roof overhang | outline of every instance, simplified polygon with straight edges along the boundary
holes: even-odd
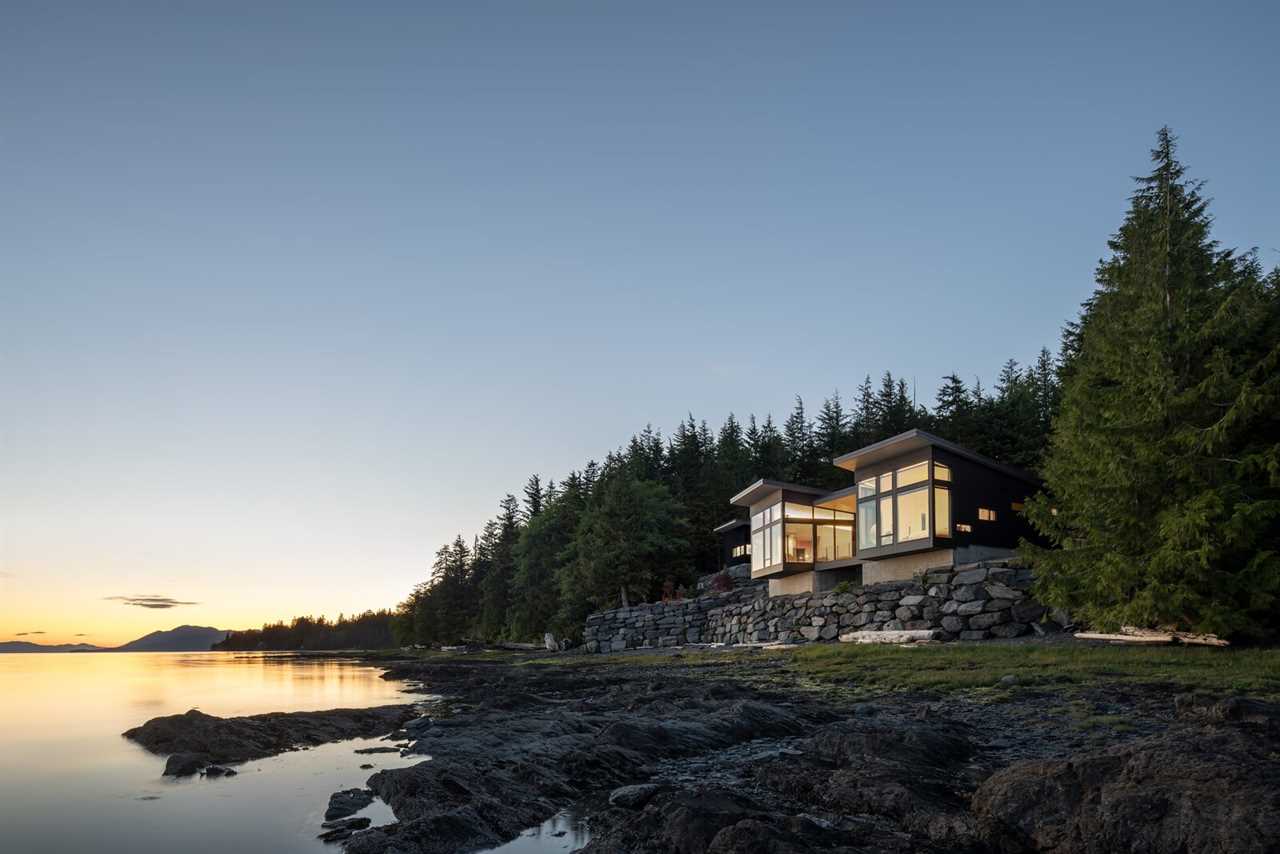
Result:
[[[943,448],[951,453],[1012,477],[1037,485],[1041,482],[1034,474],[1019,468],[1000,463],[957,444],[919,429],[913,429],[835,458],[832,464],[849,471],[855,471],[860,468],[894,458],[913,451],[931,446]]]
[[[818,488],[769,479],[760,479],[751,484],[729,499],[731,505],[748,507],[762,500],[771,493],[780,490],[793,493],[816,496],[823,495],[826,491]]]
[[[712,529],[714,533],[720,534],[742,527],[749,525],[749,519],[735,519],[724,523]]]

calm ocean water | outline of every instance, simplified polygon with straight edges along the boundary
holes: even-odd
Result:
[[[379,670],[353,662],[265,653],[89,653],[85,654],[0,654],[0,850],[25,854],[65,854],[69,852],[127,852],[134,854],[339,851],[315,840],[330,792],[362,785],[372,772],[357,767],[364,762],[383,768],[409,764],[395,754],[356,755],[353,748],[380,743],[376,740],[353,740],[248,763],[232,779],[162,779],[164,760],[121,738],[120,733],[151,718],[195,708],[219,716],[379,705],[413,701],[396,683],[381,679]],[[379,824],[393,819],[387,806],[377,802],[363,813]]]

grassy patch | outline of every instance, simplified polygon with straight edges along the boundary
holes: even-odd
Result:
[[[1280,696],[1280,650],[1102,646],[1065,644],[1031,644],[947,645],[907,647],[839,644],[806,646],[793,653],[791,668],[807,678],[830,683],[853,683],[849,686],[876,693],[906,690],[954,691],[992,687],[1003,675],[1015,675],[1019,685],[1074,686],[1113,683],[1170,684],[1184,689],[1244,693],[1256,696]]]

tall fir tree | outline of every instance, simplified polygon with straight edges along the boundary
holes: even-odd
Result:
[[[1280,578],[1280,306],[1276,272],[1264,279],[1254,258],[1221,250],[1210,236],[1211,222],[1199,183],[1188,181],[1176,155],[1173,135],[1165,128],[1152,154],[1153,170],[1140,181],[1123,224],[1109,242],[1111,256],[1097,267],[1097,289],[1079,324],[1078,347],[1065,374],[1061,407],[1044,467],[1047,491],[1029,504],[1029,517],[1055,548],[1024,548],[1038,575],[1038,594],[1047,604],[1060,606],[1099,626],[1166,626],[1246,637],[1275,637]]]

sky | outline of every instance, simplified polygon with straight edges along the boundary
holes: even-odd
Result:
[[[888,369],[910,381],[926,404],[947,372],[990,384],[1006,358],[1029,363],[1075,313],[1161,125],[1172,126],[1193,176],[1207,179],[1218,239],[1280,264],[1277,4],[637,3],[28,3],[8,0],[0,17],[0,639],[111,644],[183,623],[245,629],[277,618],[391,606],[427,575],[434,550],[460,532],[469,538],[533,472],[555,479],[618,446],[648,422],[667,433],[689,412],[717,427],[727,413],[785,416],[799,393],[811,407]]]

